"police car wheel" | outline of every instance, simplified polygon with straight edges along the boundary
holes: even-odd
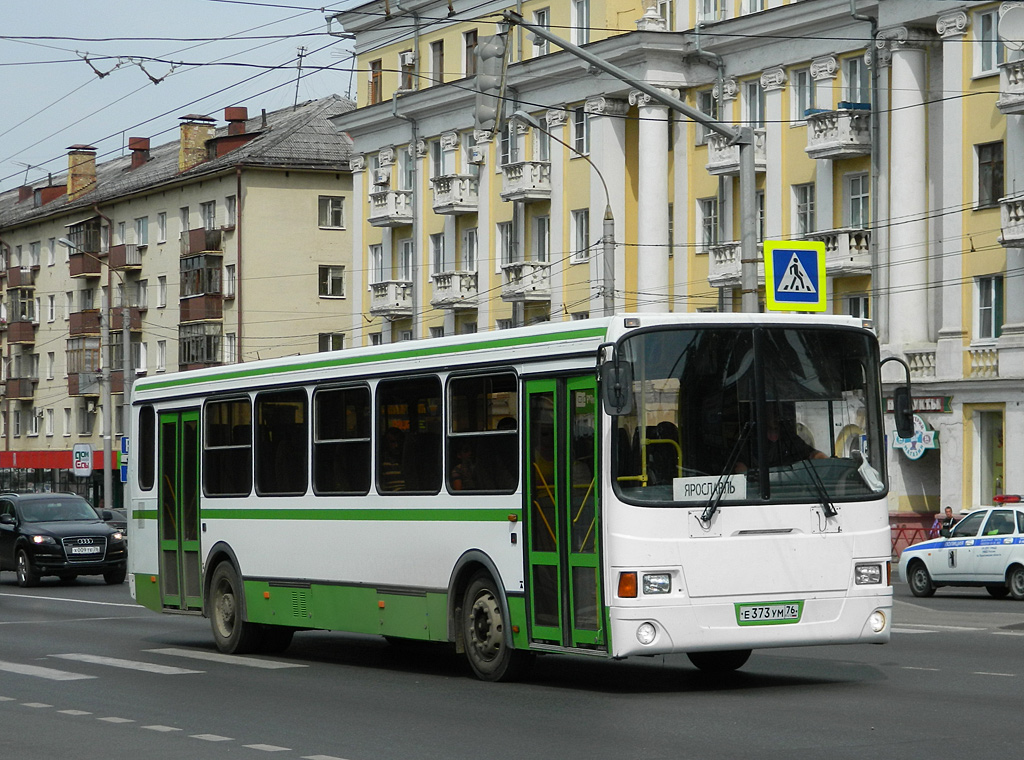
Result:
[[[912,594],[917,597],[929,597],[933,595],[935,591],[935,587],[925,565],[921,562],[915,562],[910,568],[908,572],[908,581]]]

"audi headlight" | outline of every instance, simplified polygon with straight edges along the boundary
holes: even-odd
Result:
[[[111,534],[111,540],[116,542],[124,540],[124,534],[119,531]]]
[[[859,564],[855,566],[855,585],[876,585],[882,583],[882,567],[878,564]]]
[[[642,587],[644,594],[667,594],[671,592],[671,579],[669,573],[660,573],[656,574],[644,574],[642,579],[643,583]]]
[[[51,536],[47,535],[33,535],[31,538],[32,542],[38,545],[41,544],[57,544],[56,540]]]

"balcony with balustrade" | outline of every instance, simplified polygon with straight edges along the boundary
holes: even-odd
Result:
[[[69,337],[97,336],[101,334],[101,325],[100,310],[96,309],[85,309],[79,311],[70,313],[69,318]]]
[[[36,272],[32,267],[12,267],[7,269],[7,285],[8,289],[19,288],[35,288]]]
[[[477,213],[479,205],[478,190],[478,178],[470,175],[453,174],[436,177],[431,180],[433,191],[433,207],[434,213],[442,215],[457,215],[473,213]]]
[[[38,381],[37,377],[9,377],[5,383],[5,396],[7,400],[16,401],[29,401],[33,399]]]
[[[501,292],[502,301],[528,303],[543,302],[550,302],[551,298],[550,277],[549,270],[550,266],[547,262],[526,261],[510,263],[502,265],[503,280]]]
[[[709,266],[708,280],[712,287],[718,288],[729,287],[741,287],[741,241],[729,241],[708,246]],[[759,242],[757,251],[758,261],[757,268],[759,285],[764,285],[765,277],[763,259],[763,247]]]
[[[831,277],[851,277],[871,274],[870,230],[855,228],[844,228],[833,230],[804,234],[804,239],[810,241],[819,241],[825,243],[826,259],[826,274]]]
[[[1000,242],[1005,247],[1024,247],[1024,195],[1006,196],[1000,199],[1001,229]]]
[[[501,194],[502,199],[506,201],[513,201],[534,202],[551,200],[551,169],[549,161],[520,161],[502,166],[503,178]]]
[[[374,227],[394,227],[412,225],[414,214],[413,192],[409,190],[401,190],[381,189],[370,193],[370,205],[368,221]]]
[[[439,272],[432,275],[433,285],[433,294],[430,304],[436,308],[456,310],[475,310],[478,304],[477,298],[478,294],[477,286],[478,280],[478,272],[460,271]]]
[[[142,265],[142,250],[137,244],[122,244],[111,247],[108,261],[111,268],[119,270],[132,271],[141,269]]]
[[[1024,113],[1024,60],[1017,59],[999,64],[1000,76],[999,96],[996,102],[997,109],[1004,115],[1019,114]]]
[[[713,175],[738,176],[740,171],[740,146],[731,143],[730,138],[713,132],[708,134],[707,141],[707,147],[708,159],[706,165],[707,172]],[[766,153],[766,129],[760,128],[753,130],[754,140],[754,154],[755,172],[762,173],[766,171],[767,158]]]
[[[812,110],[806,114],[807,130],[807,141],[806,152],[812,159],[824,159],[839,160],[869,155],[871,151],[870,106],[866,104],[840,102],[836,111]]]
[[[413,283],[409,280],[390,280],[371,283],[371,295],[370,314],[375,317],[400,318],[411,317],[413,313]]]
[[[96,254],[82,252],[72,249],[69,253],[69,265],[70,275],[72,278],[93,277],[99,277],[102,271],[102,263]]]

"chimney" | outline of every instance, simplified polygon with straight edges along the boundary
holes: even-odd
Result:
[[[245,123],[248,118],[246,107],[226,107],[224,113],[224,118],[228,123],[228,135],[239,135],[245,133]]]
[[[30,185],[19,186],[19,195],[18,204],[33,197],[34,193],[34,188]]]
[[[73,145],[68,148],[68,171],[67,190],[68,200],[72,201],[94,189],[96,185],[96,148],[88,145]]]
[[[149,160],[150,154],[150,142],[149,138],[141,137],[130,137],[128,141],[128,147],[132,152],[130,168],[133,170],[143,165]]]
[[[180,132],[181,136],[179,152],[179,172],[184,172],[206,161],[208,157],[206,142],[215,136],[214,119],[207,116],[191,114],[179,118],[181,119]]]

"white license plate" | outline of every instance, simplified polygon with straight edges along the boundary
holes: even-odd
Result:
[[[799,622],[802,614],[802,601],[755,604],[736,604],[736,610],[737,624],[742,625],[759,625],[782,624]]]
[[[98,546],[76,546],[71,548],[71,554],[96,554],[101,552],[102,547]]]

